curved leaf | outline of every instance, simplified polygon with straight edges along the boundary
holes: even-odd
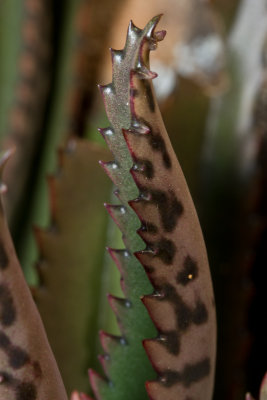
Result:
[[[107,313],[105,309],[100,310],[101,300],[101,290],[105,241],[105,234],[107,219],[102,206],[105,199],[109,197],[111,190],[111,183],[103,173],[98,163],[98,159],[107,157],[106,150],[95,144],[79,139],[71,140],[65,148],[59,151],[60,165],[56,174],[49,177],[49,186],[51,210],[51,226],[47,229],[35,229],[36,236],[40,253],[40,259],[37,264],[40,280],[40,287],[36,289],[35,298],[46,329],[49,340],[57,361],[68,393],[75,387],[84,391],[88,390],[88,376],[87,371],[88,365],[96,364],[96,357],[98,337],[98,313],[102,311],[107,319]],[[108,277],[110,281],[112,271],[108,271]]]
[[[9,399],[45,400],[49,399],[66,400],[66,393],[55,361],[52,353],[40,318],[30,292],[25,281],[12,243],[1,204],[0,209],[0,398]],[[3,167],[10,154],[6,153],[0,158],[0,175],[2,176]],[[5,190],[5,186],[1,183],[1,194]]]
[[[116,158],[114,162],[104,164],[105,169],[118,188],[117,193],[122,205],[108,207],[111,215],[122,231],[126,249],[109,251],[122,272],[123,288],[127,299],[110,298],[110,303],[118,318],[123,335],[121,339],[102,334],[102,343],[107,355],[102,359],[105,371],[110,381],[109,385],[98,375],[91,373],[91,382],[97,399],[142,399],[146,397],[142,391],[143,381],[148,380],[146,386],[150,399],[196,398],[206,400],[212,397],[215,356],[216,329],[214,300],[206,252],[198,220],[187,186],[165,130],[155,98],[151,80],[158,75],[149,69],[149,53],[165,35],[165,31],[154,32],[160,16],[156,16],[141,30],[130,23],[125,49],[121,51],[112,50],[113,74],[112,83],[101,88],[108,117],[113,127],[100,130]],[[145,338],[144,345],[150,359],[159,376],[156,381],[148,377],[149,370],[144,371],[142,358],[138,361],[131,349],[139,347]],[[140,295],[158,331],[158,337],[144,330],[147,319],[139,305]],[[153,286],[150,289],[135,258],[143,265]],[[130,276],[135,268],[136,276]],[[139,236],[134,232],[137,226]],[[132,376],[139,380],[133,382]]]

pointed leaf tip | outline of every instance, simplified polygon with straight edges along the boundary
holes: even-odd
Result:
[[[161,41],[164,40],[165,37],[167,32],[166,30],[160,30],[162,31],[158,31],[154,33],[154,37],[157,41]]]
[[[147,67],[143,66],[134,70],[134,72],[139,79],[154,79],[159,75],[156,72],[150,71]]]
[[[80,393],[76,391],[73,391],[71,395],[70,400],[93,400],[92,398],[83,393]]]
[[[106,331],[101,330],[99,333],[100,342],[103,349],[106,354],[109,354],[112,350],[114,347],[123,345],[125,340],[124,338],[120,336],[116,336],[105,332]]]
[[[89,379],[95,396],[97,400],[101,400],[101,397],[99,388],[108,385],[108,383],[107,379],[105,379],[99,374],[92,369],[89,369]]]
[[[135,25],[132,20],[131,20],[128,27],[128,37],[129,35],[132,36],[132,35],[136,36],[140,35],[142,32],[142,30]]]
[[[110,50],[112,61],[113,64],[117,62],[120,63],[122,61],[123,57],[124,54],[122,50],[116,50],[112,48],[108,49]]]
[[[148,23],[145,28],[146,31],[147,29],[147,37],[149,37],[153,36],[154,32],[154,31],[160,20],[163,15],[164,14],[159,14],[152,18]]]

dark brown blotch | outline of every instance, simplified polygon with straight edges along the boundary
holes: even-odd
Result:
[[[130,97],[135,98],[139,96],[139,91],[135,88],[131,88],[130,91]]]
[[[192,324],[200,325],[206,323],[208,320],[208,313],[207,309],[205,305],[201,300],[197,300],[196,305],[192,308],[185,303],[180,295],[176,291],[175,287],[170,284],[166,284],[160,288],[156,288],[163,294],[163,297],[159,297],[159,301],[169,301],[173,306],[176,317],[177,329],[181,331],[181,332],[185,332]]]
[[[5,249],[1,240],[0,241],[0,269],[4,270],[5,269],[8,267],[8,263],[9,263],[7,254]]]
[[[18,369],[22,367],[30,361],[29,356],[26,351],[17,346],[11,346],[8,352],[10,366],[14,369]]]
[[[9,365],[14,369],[18,369],[22,367],[30,361],[29,355],[23,349],[18,346],[14,346],[11,342],[8,336],[2,331],[0,331],[0,348],[5,352],[7,356],[9,361]]]
[[[15,400],[36,400],[37,398],[37,389],[36,387],[33,383],[29,382],[24,382],[19,380],[15,378],[10,374],[5,372],[6,371],[0,371],[0,375],[2,380],[1,384],[5,385],[13,390],[15,394]]]
[[[151,195],[151,200],[157,207],[159,211],[161,220],[163,227],[166,232],[172,232],[177,225],[178,221],[184,210],[182,204],[176,197],[172,189],[166,192],[159,190],[148,190]]]
[[[142,221],[142,224],[140,230],[141,232],[145,232],[153,235],[157,233],[158,231],[158,230],[157,226],[152,223],[146,221]]]
[[[171,160],[166,148],[166,145],[164,140],[160,134],[156,134],[151,131],[151,133],[147,136],[149,141],[149,143],[153,150],[160,152],[162,155],[162,157],[163,163],[166,169],[170,169],[172,166]]]
[[[168,331],[170,332],[165,332],[160,334],[160,339],[161,339],[160,343],[161,343],[165,346],[169,353],[173,354],[174,355],[178,355],[180,351],[180,339],[179,335],[177,331]]]
[[[0,284],[0,304],[1,308],[0,317],[0,322],[2,325],[7,327],[12,325],[14,322],[16,318],[16,311],[13,299],[9,289],[6,285],[2,284]]]
[[[144,87],[145,95],[147,99],[149,107],[149,109],[153,114],[155,111],[155,102],[152,90],[151,85],[149,80],[143,79],[145,80],[142,80]]]
[[[197,278],[198,274],[198,267],[196,261],[195,261],[189,256],[187,256],[184,261],[183,268],[180,272],[178,272],[176,279],[177,283],[183,285],[181,286],[185,286]]]
[[[182,378],[182,382],[185,387],[189,387],[192,384],[196,382],[200,381],[205,378],[210,374],[211,368],[210,364],[210,360],[208,357],[203,359],[203,360],[191,365],[191,364],[186,365],[183,371],[181,376]]]
[[[209,358],[204,358],[204,359],[194,364],[187,364],[181,372],[169,370],[165,371],[161,376],[160,381],[164,386],[169,387],[173,386],[174,384],[181,383],[184,387],[188,388],[194,383],[198,382],[207,377],[210,373],[211,369],[210,362]]]
[[[147,274],[153,274],[155,272],[155,268],[151,266],[145,265],[144,264],[144,268]]]
[[[147,159],[135,158],[134,160],[134,164],[132,168],[133,171],[139,172],[143,174],[147,179],[152,179],[154,176],[154,169],[153,165],[151,161]]]
[[[163,237],[160,241],[156,242],[149,246],[155,251],[156,257],[160,258],[163,262],[164,264],[168,265],[172,264],[176,251],[176,247],[172,241],[168,239],[164,238]]]
[[[17,385],[15,390],[16,396],[16,400],[36,400],[37,398],[37,391],[36,387],[33,383],[29,382],[22,382]]]
[[[172,165],[171,159],[168,153],[165,142],[160,133],[154,133],[153,129],[150,123],[143,118],[139,118],[139,124],[141,124],[147,127],[150,133],[146,135],[149,144],[153,150],[161,153],[163,163],[166,169],[171,169]]]

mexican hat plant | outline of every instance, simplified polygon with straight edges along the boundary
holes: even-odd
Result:
[[[111,127],[101,130],[116,160],[102,165],[117,187],[117,195],[121,203],[117,205],[107,205],[108,210],[123,233],[125,250],[109,250],[121,271],[125,299],[110,297],[110,302],[117,316],[122,332],[121,338],[111,338],[103,332],[101,340],[109,359],[103,358],[103,364],[111,386],[91,372],[91,382],[97,398],[119,399],[119,389],[125,399],[143,398],[145,394],[145,385],[151,399],[161,399],[169,393],[170,398],[185,396],[207,399],[211,397],[215,357],[215,319],[214,302],[205,249],[200,229],[190,195],[163,125],[150,81],[157,75],[149,70],[149,53],[165,35],[164,31],[154,31],[159,18],[155,16],[142,31],[130,23],[125,48],[121,51],[111,50],[113,66],[112,84],[100,87],[104,100]],[[142,341],[149,358],[159,376],[158,381],[153,374],[142,346]],[[122,364],[125,378],[121,380],[121,368]],[[137,367],[136,357],[142,362]],[[157,328],[156,332],[150,317]]]
[[[157,75],[149,70],[149,53],[165,35],[164,31],[155,32],[160,17],[154,17],[142,31],[130,23],[124,51],[112,51],[113,69],[113,83],[101,88],[108,116],[112,126],[101,131],[115,157],[115,161],[101,163],[117,187],[116,193],[120,201],[120,205],[105,205],[122,231],[125,249],[108,249],[121,271],[124,300],[109,295],[110,303],[116,314],[121,328],[121,337],[114,337],[101,332],[101,340],[105,353],[101,358],[108,380],[101,379],[95,372],[90,373],[92,386],[97,398],[115,399],[124,398],[147,398],[146,389],[151,398],[159,399],[167,394],[172,398],[183,394],[190,397],[197,393],[202,399],[210,398],[212,393],[215,353],[215,309],[206,253],[195,211],[186,185],[163,125],[150,80]],[[8,357],[9,368],[16,371],[9,375],[3,370],[1,386],[6,391],[10,387],[15,391],[30,362],[30,355],[26,353],[14,368],[12,357]],[[2,344],[8,355],[21,341],[11,335],[8,327],[3,332]],[[64,398],[64,391],[60,393],[51,385],[46,394],[42,394],[42,385],[35,386],[36,396],[32,388],[32,398],[45,398],[51,392],[55,398]],[[4,307],[15,302],[15,295],[11,289],[4,301],[3,313],[9,312]],[[152,364],[159,375],[158,381],[151,365]],[[39,351],[46,353],[39,345]],[[52,373],[50,366],[46,371]]]
[[[121,231],[125,248],[119,249],[109,248],[108,252],[120,270],[123,298],[108,295],[109,303],[116,315],[120,329],[118,336],[101,331],[100,336],[103,352],[99,357],[104,370],[104,377],[90,369],[90,382],[96,400],[140,400],[148,398],[155,400],[208,400],[212,398],[215,365],[216,337],[215,304],[205,247],[196,213],[186,183],[164,127],[153,89],[152,80],[156,75],[149,67],[149,54],[165,36],[165,31],[156,31],[160,15],[150,21],[142,31],[130,22],[124,50],[111,50],[113,71],[111,84],[100,87],[111,126],[100,130],[114,156],[114,161],[102,161],[101,164],[116,187],[117,204],[105,204],[109,213]],[[30,400],[67,399],[66,393],[40,318],[23,277],[13,248],[2,208],[0,212],[0,303],[1,307],[0,320],[0,394],[2,399]],[[57,290],[47,264],[55,265],[65,251],[63,269],[71,258],[63,246],[69,244],[68,234],[74,230],[77,242],[82,239],[77,226],[64,216],[74,208],[72,202],[64,199],[73,195],[66,182],[85,165],[90,169],[93,158],[107,155],[81,140],[73,139],[60,151],[61,169],[57,177],[49,180],[50,190],[53,194],[52,209],[53,228],[46,232],[36,230],[41,256],[37,267],[44,286],[36,290],[35,297],[42,315],[45,311],[53,312],[53,301],[50,290]],[[73,391],[72,400],[85,400],[90,398],[85,394]],[[91,188],[85,186],[86,174],[77,189],[88,193]],[[94,278],[100,286],[99,275],[92,273],[91,278],[94,291]],[[1,159],[1,173],[9,153],[5,153]],[[65,320],[72,320],[71,308],[67,309]],[[261,400],[265,399],[266,387],[264,383],[261,393]],[[1,192],[6,191],[1,179]],[[59,212],[66,205],[66,212]],[[94,301],[94,295],[88,300]]]

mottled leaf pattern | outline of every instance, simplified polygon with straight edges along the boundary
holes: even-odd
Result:
[[[11,240],[3,210],[1,204],[0,209],[0,395],[1,399],[28,400],[45,400],[49,399],[66,400],[67,398],[57,366],[47,340],[43,326],[30,292],[25,281]],[[6,153],[0,158],[0,178],[1,180],[3,167],[10,154]],[[4,185],[1,181],[1,193],[6,190]]]
[[[124,333],[123,342],[126,348],[131,347],[130,332],[125,329],[125,323],[133,305],[131,295],[129,272],[129,264],[134,256],[138,259],[143,266],[155,290],[141,292],[143,301],[158,331],[157,339],[143,334],[144,346],[151,362],[159,376],[158,380],[150,380],[145,384],[150,399],[157,400],[165,398],[171,400],[179,398],[204,400],[211,399],[213,389],[216,331],[214,300],[206,252],[199,224],[193,204],[180,167],[174,154],[157,106],[151,81],[157,74],[149,70],[149,53],[165,35],[164,31],[154,32],[160,17],[154,17],[142,31],[130,23],[125,49],[121,51],[112,50],[113,79],[111,84],[101,87],[108,117],[112,126],[101,131],[115,157],[115,161],[103,165],[117,187],[117,194],[122,204],[118,206],[107,206],[111,215],[122,231],[126,249],[121,251],[111,249],[110,252],[122,272],[123,286],[127,299],[118,299],[111,296],[110,303],[118,318],[122,332]],[[104,368],[110,380],[109,389],[105,389],[105,383],[99,376],[91,375],[91,381],[96,397],[105,399],[114,398],[108,394],[120,387],[121,383],[117,376],[113,375],[113,348],[120,347],[122,340],[113,338],[103,333],[101,337],[104,350],[107,354],[103,360]],[[135,220],[129,209],[129,204],[139,219],[138,233],[143,241],[139,242],[133,233]],[[132,396],[132,391],[128,387],[128,393],[116,398],[146,398]],[[149,379],[145,372],[142,379]],[[135,284],[139,289],[139,280]]]

